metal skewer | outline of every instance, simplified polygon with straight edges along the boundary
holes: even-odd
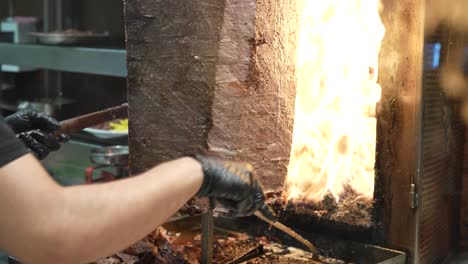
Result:
[[[202,249],[201,264],[211,264],[213,260],[213,254],[214,232],[214,226],[213,211],[215,207],[215,203],[214,199],[210,199],[210,205],[208,211],[202,215]]]

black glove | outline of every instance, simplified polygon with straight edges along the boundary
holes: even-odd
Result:
[[[213,198],[227,208],[232,210],[234,216],[247,216],[252,214],[264,205],[265,199],[262,186],[253,173],[253,167],[249,164],[224,161],[216,159],[200,156],[195,157],[202,165],[204,176],[204,180],[201,189],[196,196]]]
[[[18,138],[40,159],[44,159],[51,151],[55,151],[59,149],[62,143],[68,141],[68,137],[64,135],[55,136],[52,133],[60,128],[59,122],[50,116],[44,113],[33,111],[35,110],[22,110],[5,118],[6,123],[10,126],[17,135]]]

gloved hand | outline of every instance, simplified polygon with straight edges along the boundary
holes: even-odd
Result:
[[[230,162],[202,156],[195,157],[202,165],[204,176],[203,185],[196,196],[213,198],[227,208],[232,210],[234,216],[247,216],[252,214],[264,205],[265,199],[263,192],[263,188],[260,183],[256,178],[253,172],[253,167],[249,164]]]
[[[55,151],[59,149],[62,143],[68,141],[68,137],[64,135],[55,136],[52,133],[60,128],[59,122],[50,116],[44,113],[33,111],[35,110],[23,110],[6,117],[5,118],[6,123],[13,129],[17,136],[39,159],[44,159],[51,151]]]

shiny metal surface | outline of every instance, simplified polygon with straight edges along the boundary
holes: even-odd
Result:
[[[100,34],[88,35],[90,36],[78,35],[68,34],[61,32],[41,33],[43,32],[31,32],[30,35],[36,37],[39,43],[51,45],[61,45],[82,44],[86,44],[95,43],[100,41],[109,37],[109,34],[104,33]]]
[[[202,215],[202,227],[201,225],[202,231],[202,242],[201,263],[204,264],[212,264],[213,262],[213,257],[214,235],[214,226],[213,211],[210,207],[210,209]]]
[[[7,64],[25,66],[53,70],[75,72],[96,74],[123,77],[127,76],[126,59],[126,49],[120,49],[91,48],[75,47],[67,47],[36,45],[23,45],[8,43],[0,43],[0,64]]]
[[[379,83],[382,88],[382,98],[377,107],[377,151],[375,199],[376,216],[384,228],[380,232],[382,239],[388,242],[388,247],[401,249],[408,253],[408,262],[412,263],[416,245],[416,210],[410,207],[410,190],[417,174],[418,148],[420,124],[422,78],[423,68],[424,28],[424,11],[425,1],[419,0],[382,0],[384,8],[381,16],[386,29],[379,60]]]
[[[316,244],[321,252],[327,252],[328,256],[337,259],[343,260],[350,263],[389,264],[405,264],[407,255],[403,252],[386,248],[350,241],[338,240],[335,238],[323,236],[316,234],[304,233],[303,235],[310,240],[315,239]],[[291,243],[295,240],[279,230],[272,229],[270,225],[256,218],[238,218],[214,217],[214,230],[215,234],[226,234],[226,230],[237,232],[246,233],[255,237],[260,237],[264,236],[280,243],[283,243],[294,247],[298,245]],[[171,232],[184,234],[181,236],[194,237],[199,233],[200,222],[203,217],[202,215],[197,215],[193,216],[187,216],[174,218],[162,226]]]
[[[129,150],[128,146],[111,146],[107,147],[96,148],[91,150],[90,159],[94,164],[101,165],[109,165],[113,166],[122,167],[128,166],[128,160]]]
[[[21,262],[20,262],[16,259],[13,257],[8,257],[8,264],[21,264]]]
[[[418,209],[418,218],[417,227],[418,231],[416,263],[441,263],[455,247],[458,227],[458,203],[459,199],[457,190],[458,182],[461,176],[461,168],[462,156],[459,149],[463,147],[463,126],[457,115],[456,105],[447,98],[439,82],[440,76],[440,67],[425,67],[423,82],[422,101],[423,108],[422,113],[422,122],[419,171],[420,171],[418,183],[419,188],[420,205]],[[449,45],[446,32],[442,31],[427,41],[442,43],[442,51],[441,58],[445,58]],[[433,60],[434,54],[430,48],[425,48],[425,62]]]

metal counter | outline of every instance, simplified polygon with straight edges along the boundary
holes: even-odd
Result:
[[[95,74],[122,77],[127,77],[126,60],[126,49],[120,49],[94,48],[79,47],[57,46],[4,43],[0,43],[0,64],[16,65],[53,70]]]

